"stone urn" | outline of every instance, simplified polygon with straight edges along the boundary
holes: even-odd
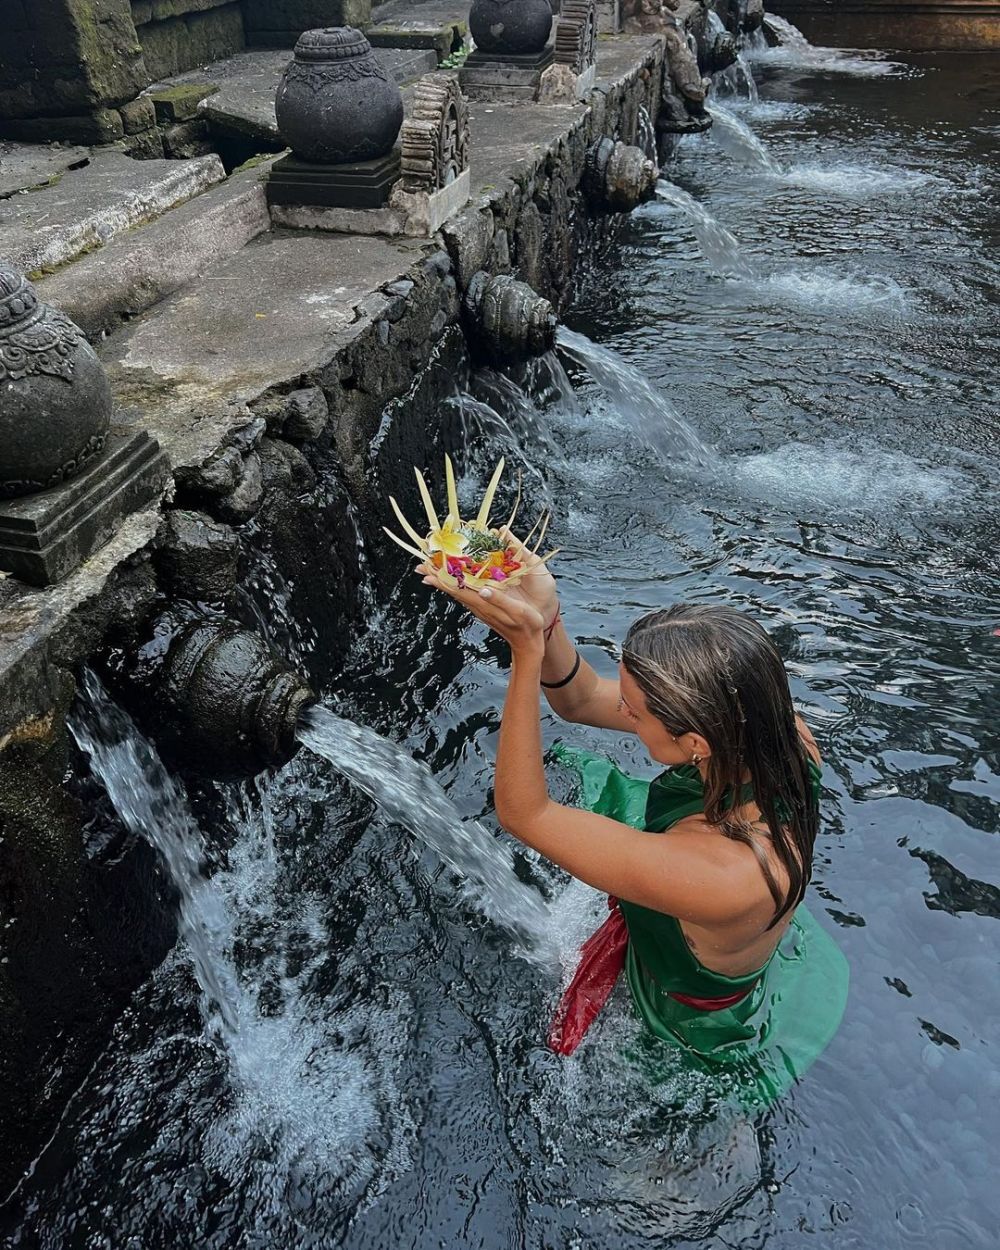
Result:
[[[473,0],[469,15],[469,27],[478,51],[494,57],[509,55],[528,55],[541,52],[545,46],[551,30],[553,16],[550,0]]]
[[[302,34],[278,87],[275,104],[278,128],[283,138],[302,161],[318,164],[340,164],[375,160],[392,151],[403,121],[403,105],[400,90],[384,69],[363,33],[352,26],[309,30]]]
[[[22,496],[50,488],[77,474],[105,448],[112,412],[112,394],[104,369],[80,328],[62,313],[41,302],[32,284],[15,268],[0,261],[0,499]]]

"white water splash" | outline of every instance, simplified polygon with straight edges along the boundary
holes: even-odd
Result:
[[[716,454],[700,440],[694,430],[670,402],[646,377],[617,354],[561,326],[557,332],[557,346],[588,370],[608,397],[615,412],[632,432],[638,435],[644,445],[657,452],[667,465],[679,459],[705,466],[716,464]]]
[[[769,301],[835,308],[840,312],[868,313],[874,311],[881,311],[904,317],[911,311],[910,293],[892,279],[885,277],[836,277],[820,269],[815,271],[790,270],[755,279],[750,285]]]
[[[409,830],[465,879],[467,898],[494,921],[524,940],[528,952],[550,961],[551,926],[548,906],[536,890],[517,879],[510,850],[475,820],[465,820],[437,782],[428,766],[412,757],[405,749],[367,728],[340,717],[325,707],[317,706],[306,710],[297,733],[302,744],[328,761],[355,786],[377,802],[383,813]]]
[[[738,161],[777,177],[783,173],[782,167],[771,154],[764,143],[744,121],[724,108],[716,105],[706,107],[713,121],[710,136],[726,153]]]
[[[882,58],[882,53],[848,49],[832,48],[812,45],[800,30],[784,18],[768,13],[765,22],[779,42],[777,46],[771,46],[762,31],[757,31],[747,42],[746,55],[751,62],[778,68],[863,77],[881,77],[895,75],[908,75],[913,72],[909,66]]]
[[[202,1160],[242,1190],[265,1227],[288,1222],[287,1193],[332,1187],[351,1194],[360,1208],[411,1165],[407,1143],[413,1126],[394,1079],[403,1059],[407,1005],[402,991],[393,991],[396,1010],[369,1006],[334,1014],[310,990],[309,981],[329,958],[330,939],[317,900],[297,892],[293,915],[281,917],[277,889],[281,869],[268,790],[231,796],[230,814],[241,832],[224,867],[208,878],[201,870],[207,847],[182,789],[166,770],[155,750],[89,671],[70,725],[125,826],[160,852],[179,897],[181,947],[171,960],[187,951],[199,986],[205,1032],[226,1064],[229,1088],[221,1093],[222,1110],[205,1125]],[[142,1106],[146,1090],[128,1096],[128,1106]],[[240,969],[251,950],[253,967]]]
[[[162,857],[179,898],[179,932],[190,953],[195,976],[200,987],[207,1034],[217,1040],[232,1035],[238,1026],[236,972],[224,953],[233,942],[232,918],[216,886],[201,871],[207,854],[204,840],[180,787],[164,767],[155,749],[139,732],[129,716],[114,703],[95,674],[88,670],[83,675],[81,697],[68,723],[80,748],[89,756],[93,773],[103,784],[124,826],[135,836],[150,843]]]
[[[681,211],[689,220],[705,260],[715,272],[749,278],[755,277],[754,269],[742,252],[738,240],[708,210],[686,191],[669,181],[662,179],[657,184],[656,192],[658,199]]]

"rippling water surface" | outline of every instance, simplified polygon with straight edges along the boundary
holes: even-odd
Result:
[[[683,143],[667,174],[737,237],[754,276],[716,277],[677,207],[660,199],[639,211],[566,320],[572,329],[615,351],[652,380],[713,455],[692,457],[668,437],[650,438],[656,407],[602,391],[578,363],[536,365],[520,390],[494,377],[473,378],[458,405],[482,445],[463,467],[463,481],[482,480],[499,448],[521,457],[528,508],[554,501],[564,615],[591,662],[610,673],[615,645],[636,614],[679,598],[738,605],[765,621],[785,651],[796,697],[827,758],[824,820],[809,903],[849,956],[853,986],[844,1025],[827,1052],[785,1100],[754,1120],[732,1112],[640,1032],[621,992],[573,1059],[557,1060],[542,1045],[561,970],[523,957],[508,933],[472,906],[449,868],[348,790],[325,762],[304,751],[279,775],[220,790],[216,891],[239,921],[226,957],[241,980],[243,1029],[226,1056],[203,1032],[188,956],[180,948],[137,997],[24,1189],[12,1245],[56,1248],[333,1246],[638,1250],[642,1247],[993,1250],[997,1243],[998,832],[997,437],[999,75],[985,59],[924,59],[909,73],[834,76],[774,57],[760,65],[761,103],[738,111],[766,145],[775,167],[748,168],[707,139]],[[360,641],[336,696],[338,711],[403,741],[431,766],[465,816],[490,819],[489,782],[503,682],[495,643],[405,585]],[[517,874],[548,902],[564,967],[604,906],[594,893],[518,851]],[[613,751],[627,766],[649,770],[633,745],[551,723],[548,736]]]

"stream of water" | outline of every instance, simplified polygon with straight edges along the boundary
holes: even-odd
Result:
[[[607,914],[603,898],[495,832],[489,790],[505,676],[503,648],[408,578],[380,603],[376,628],[361,632],[335,689],[301,729],[307,748],[274,775],[213,786],[204,813],[92,690],[74,725],[124,823],[159,846],[177,890],[183,942],[136,996],[17,1197],[8,1241],[17,1250],[143,1250],[265,1248],[553,1250],[804,1250],[994,1250],[1000,1215],[996,1186],[998,836],[1000,796],[995,364],[1000,343],[1000,74],[990,57],[914,57],[908,65],[786,41],[784,48],[749,50],[760,98],[725,99],[776,166],[739,162],[712,140],[680,144],[655,201],[635,212],[570,311],[555,354],[508,373],[481,371],[452,381],[467,437],[459,487],[474,498],[498,453],[521,456],[525,515],[551,505],[564,619],[587,660],[610,676],[623,633],[638,614],[678,599],[734,604],[763,621],[783,651],[797,701],[826,758],[822,824],[808,904],[850,959],[852,992],[841,1031],[805,1079],[773,1109],[746,1117],[642,1031],[620,991],[568,1062],[545,1049],[545,1029],[577,943]],[[606,752],[638,775],[653,771],[636,742],[546,719],[545,738]],[[273,569],[246,584],[274,637],[316,646],[309,630],[289,625]],[[552,761],[553,794],[571,800],[573,780]]]

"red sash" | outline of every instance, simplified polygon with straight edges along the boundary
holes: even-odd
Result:
[[[556,1053],[567,1057],[574,1052],[606,1002],[625,966],[628,942],[627,927],[616,898],[610,895],[607,902],[612,914],[581,947],[581,960],[569,985],[559,1001],[548,1035],[548,1047]],[[755,986],[755,982],[735,993],[721,997],[704,998],[671,992],[669,997],[696,1010],[711,1012],[731,1007],[747,996]]]

